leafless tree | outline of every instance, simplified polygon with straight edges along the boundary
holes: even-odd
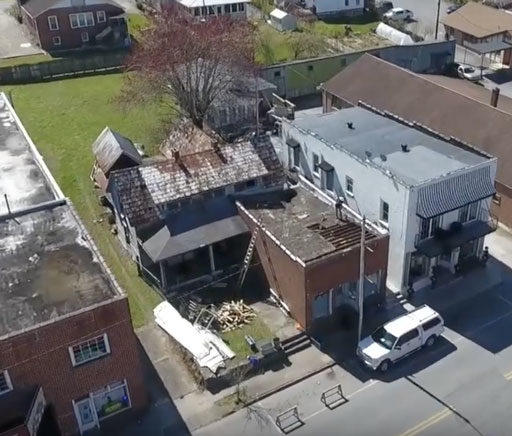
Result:
[[[136,47],[127,62],[128,72],[123,99],[131,101],[168,96],[175,102],[174,110],[189,117],[197,127],[202,127],[203,121],[208,110],[217,97],[223,93],[243,74],[250,76],[254,73],[254,41],[252,29],[247,22],[230,20],[230,18],[213,16],[201,21],[189,17],[175,9],[164,11],[153,18],[151,27],[143,32]]]
[[[298,59],[318,56],[326,51],[326,43],[321,37],[309,31],[304,31],[302,32],[294,32],[289,34],[288,41],[288,45],[292,55],[293,59]]]

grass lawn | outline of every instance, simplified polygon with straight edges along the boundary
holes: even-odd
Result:
[[[236,359],[244,359],[249,355],[254,354],[251,350],[245,339],[245,335],[250,335],[257,341],[263,339],[272,339],[273,335],[271,331],[265,323],[257,316],[250,324],[246,324],[239,328],[228,332],[222,333],[221,337],[236,354]]]
[[[281,62],[284,62],[292,59],[293,55],[288,40],[289,32],[279,32],[269,25],[265,23],[259,23],[258,32],[259,30],[259,43],[256,50],[256,62],[262,65],[268,65]]]
[[[34,55],[22,56],[10,58],[0,59],[0,67],[15,66],[26,64],[31,64],[50,61],[54,59],[50,55],[46,54],[36,54]]]
[[[135,264],[123,254],[115,236],[111,234],[109,227],[106,223],[94,223],[104,212],[100,206],[89,175],[93,161],[91,144],[106,124],[135,141],[146,145],[147,151],[154,151],[160,140],[155,130],[164,113],[161,104],[142,107],[125,112],[120,109],[114,100],[120,93],[123,75],[119,74],[108,75],[64,80],[45,83],[14,86],[7,86],[0,89],[10,93],[15,109],[47,163],[50,169],[66,195],[70,197],[106,261],[122,287],[128,293],[134,326],[138,327],[146,323],[152,316],[151,310],[161,300],[158,294],[138,277]]]
[[[337,39],[345,37],[345,27],[348,25],[354,31],[350,35],[357,34],[366,34],[371,33],[375,30],[379,23],[378,21],[373,21],[365,23],[353,24],[352,23],[346,24],[339,22],[326,22],[321,20],[314,22],[312,28],[314,32],[325,37],[330,38]]]

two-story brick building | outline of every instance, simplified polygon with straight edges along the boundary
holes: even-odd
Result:
[[[124,47],[129,46],[130,42],[126,21],[123,15],[125,10],[113,0],[66,0],[62,1],[56,0],[20,0],[23,21],[42,49],[50,52],[82,48],[105,47]]]
[[[137,339],[133,330],[127,298],[109,271],[70,203],[63,195],[24,130],[4,95],[0,93],[0,116],[4,122],[0,128],[0,192],[0,295],[0,436],[36,435],[40,426],[56,425],[65,436],[99,427],[114,414],[145,408],[147,401]]]

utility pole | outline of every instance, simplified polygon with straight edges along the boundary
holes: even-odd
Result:
[[[360,254],[359,278],[358,297],[359,324],[358,325],[358,345],[361,340],[363,321],[364,299],[364,289],[365,267],[365,229],[366,219],[363,215],[361,226]]]
[[[435,38],[437,41],[438,36],[439,22],[440,10],[441,0],[438,0],[437,9],[436,23],[435,30]]]

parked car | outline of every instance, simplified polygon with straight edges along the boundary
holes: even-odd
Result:
[[[481,72],[470,66],[464,65],[459,65],[457,69],[458,76],[461,78],[469,80],[475,82],[479,81],[481,78]]]
[[[381,326],[358,344],[357,355],[369,368],[383,372],[387,371],[391,364],[418,350],[424,346],[431,347],[444,330],[444,322],[441,316],[429,306],[424,305]]]
[[[446,9],[446,13],[449,14],[453,13],[454,12],[460,8],[462,6],[460,5],[452,5],[450,6]]]
[[[407,9],[399,8],[398,7],[390,10],[386,12],[383,16],[386,20],[393,21],[407,21],[412,20],[414,15],[412,11]]]

